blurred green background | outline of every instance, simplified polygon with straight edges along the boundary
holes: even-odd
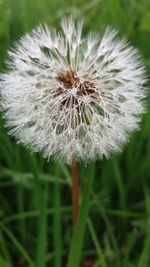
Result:
[[[107,267],[150,267],[150,261],[150,104],[150,99],[148,99],[147,112],[143,117],[140,131],[132,134],[129,144],[125,146],[122,154],[112,156],[110,160],[105,160],[86,166],[80,162],[80,193],[86,204],[86,209],[90,210],[88,218],[83,216],[85,210],[83,206],[77,230],[72,242],[72,226],[71,185],[70,168],[61,162],[48,162],[40,156],[17,144],[5,131],[3,118],[0,119],[0,267],[78,267],[81,259],[80,266]],[[93,30],[103,33],[107,25],[111,25],[117,29],[121,36],[126,36],[139,50],[147,69],[148,77],[150,72],[150,0],[144,0],[52,0],[0,0],[0,70],[4,71],[6,67],[7,51],[18,38],[38,24],[45,22],[49,25],[58,27],[62,16],[72,14],[75,19],[84,18],[84,33]],[[92,176],[93,186],[88,184]],[[90,200],[87,193],[89,189],[91,194]],[[92,265],[88,265],[89,261],[93,261]]]

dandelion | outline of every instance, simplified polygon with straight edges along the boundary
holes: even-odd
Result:
[[[62,31],[57,33],[54,29],[49,30],[47,26],[40,26],[33,30],[31,34],[26,34],[15,46],[9,53],[10,59],[8,63],[9,72],[0,76],[1,82],[0,88],[1,92],[2,109],[6,120],[6,125],[9,129],[9,133],[14,136],[20,142],[31,147],[36,151],[42,151],[49,160],[52,157],[61,159],[70,164],[74,153],[77,158],[86,162],[92,159],[107,157],[114,151],[119,151],[128,138],[128,134],[139,127],[140,115],[145,110],[143,100],[146,94],[144,84],[146,80],[145,75],[145,71],[140,59],[137,51],[133,47],[129,46],[125,39],[120,40],[116,37],[117,31],[107,28],[102,39],[96,34],[91,33],[85,38],[82,37],[82,21],[75,24],[71,18],[64,18],[61,23]]]
[[[128,139],[129,133],[134,130],[138,129],[141,118],[141,114],[145,111],[144,99],[146,95],[145,83],[146,79],[145,70],[143,66],[139,55],[136,49],[129,45],[125,39],[119,39],[117,36],[117,31],[108,27],[101,39],[98,34],[90,32],[86,37],[82,38],[82,22],[73,23],[72,18],[63,18],[61,25],[62,29],[60,33],[53,29],[49,29],[46,25],[35,28],[31,33],[24,35],[9,53],[9,59],[8,63],[9,71],[0,76],[1,107],[6,121],[7,126],[11,135],[15,136],[18,141],[30,147],[35,151],[41,151],[47,159],[51,158],[60,159],[69,164],[72,164],[72,171],[76,188],[78,187],[76,179],[77,175],[76,160],[81,160],[85,162],[96,159],[101,159],[109,156],[111,152],[120,151],[123,145]],[[78,194],[76,191],[74,201],[77,202],[76,195]]]

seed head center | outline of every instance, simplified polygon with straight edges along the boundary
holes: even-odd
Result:
[[[66,73],[60,73],[56,78],[58,81],[63,83],[64,85],[64,87],[68,88],[72,87],[71,88],[76,84],[77,81],[78,83],[79,79],[75,73],[75,71],[74,73],[71,69],[71,71],[67,71]]]
[[[85,108],[85,103],[82,99],[82,97],[86,96],[90,96],[91,100],[91,104],[93,103],[94,99],[98,97],[98,93],[96,88],[91,78],[86,75],[83,78],[81,82],[80,79],[77,75],[76,73],[71,70],[64,73],[59,73],[56,78],[56,79],[60,84],[60,86],[52,92],[52,96],[55,97],[59,97],[61,94],[64,98],[65,99],[61,99],[60,105],[62,109],[63,107],[67,108],[71,108],[75,106],[77,110],[84,110]],[[73,90],[71,89],[76,88],[76,93],[72,95],[73,94],[71,94],[67,96],[64,94],[66,94],[68,90]]]

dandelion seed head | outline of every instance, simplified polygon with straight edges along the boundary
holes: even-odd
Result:
[[[7,126],[11,135],[15,136],[18,141],[30,147],[35,151],[41,151],[47,159],[51,158],[60,159],[70,164],[74,154],[80,160],[87,161],[110,156],[111,152],[120,151],[124,143],[128,141],[129,134],[134,130],[138,129],[141,118],[141,114],[145,112],[145,105],[144,101],[147,91],[145,86],[146,80],[145,68],[144,68],[139,55],[136,49],[129,45],[125,39],[119,39],[116,31],[108,27],[101,39],[98,34],[90,33],[86,37],[82,37],[82,22],[79,21],[75,24],[72,18],[64,18],[61,23],[62,31],[58,32],[54,29],[49,29],[47,25],[37,27],[29,34],[24,35],[13,49],[9,53],[9,60],[8,65],[10,69],[8,72],[0,75],[0,80],[1,108],[5,117]]]

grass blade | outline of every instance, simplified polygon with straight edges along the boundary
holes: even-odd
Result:
[[[94,228],[90,219],[88,219],[88,226],[92,239],[96,249],[97,254],[99,258],[97,264],[99,263],[99,266],[103,267],[107,267],[107,266],[104,254],[103,253],[100,245],[95,232]]]
[[[54,266],[57,267],[58,267],[62,266],[62,262],[61,264],[62,258],[62,243],[61,236],[62,238],[61,231],[61,215],[60,198],[60,186],[59,182],[56,181],[55,185],[54,186],[54,219],[53,223],[54,223],[53,227],[54,231],[54,239],[55,257],[55,262]],[[59,166],[56,166],[57,172],[57,178],[55,179],[59,180]]]
[[[10,231],[10,230],[1,223],[0,222],[0,227],[3,231],[8,237],[10,239],[17,249],[28,263],[30,267],[35,267],[34,263],[33,262],[26,251],[23,247],[19,242]]]
[[[83,197],[83,198],[79,212],[79,215],[76,228],[73,235],[69,257],[67,265],[67,267],[79,267],[83,243],[85,231],[86,224],[87,220],[88,212],[90,204],[90,195],[92,190],[92,186],[94,178],[94,174],[95,166],[92,162],[92,164],[89,169],[89,173],[87,178],[87,182]]]

